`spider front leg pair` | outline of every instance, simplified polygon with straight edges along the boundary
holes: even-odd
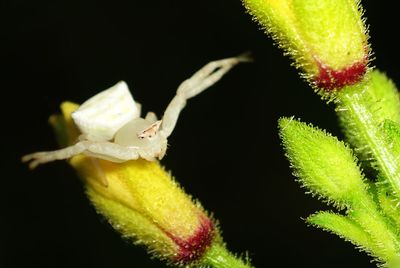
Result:
[[[29,167],[32,169],[41,164],[56,160],[60,160],[69,158],[82,153],[91,156],[102,159],[108,160],[114,162],[121,162],[133,159],[138,159],[139,155],[137,149],[138,148],[127,148],[111,142],[99,142],[84,140],[85,141],[80,141],[71,146],[58,150],[46,152],[38,152],[31,154],[23,156],[22,159],[23,162],[31,161]]]
[[[140,117],[141,106],[134,101],[125,82],[120,82],[114,86],[96,95],[85,102],[72,114],[72,118],[82,134],[79,141],[73,145],[59,150],[46,152],[39,152],[27,155],[22,158],[23,162],[31,161],[29,166],[33,169],[40,164],[56,160],[67,159],[79,154],[83,154],[93,157],[115,162],[121,162],[138,159],[140,157],[150,161],[163,158],[167,148],[167,139],[171,134],[176,125],[180,113],[186,104],[187,100],[197,95],[215,83],[234,66],[240,62],[247,62],[251,59],[245,55],[214,61],[207,64],[179,86],[175,96],[167,107],[161,120],[157,120],[157,116],[153,112],[149,112],[144,119]]]

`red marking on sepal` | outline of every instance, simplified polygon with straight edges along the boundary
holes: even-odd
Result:
[[[326,66],[320,62],[317,62],[319,69],[319,74],[313,79],[317,87],[322,89],[326,91],[330,91],[343,88],[345,86],[354,84],[360,81],[364,76],[367,70],[367,60],[361,60],[363,61],[357,62],[350,66],[339,70],[334,70],[330,67]]]
[[[212,242],[215,234],[215,230],[214,226],[212,222],[209,218],[204,215],[200,215],[200,225],[193,235],[186,239],[182,239],[171,234],[168,234],[171,238],[179,247],[179,251],[177,255],[174,260],[175,262],[183,264],[189,263],[197,260],[201,258],[207,248]]]

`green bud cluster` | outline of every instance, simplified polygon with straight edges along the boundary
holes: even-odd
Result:
[[[359,0],[243,0],[248,11],[274,39],[293,59],[309,82],[323,97],[334,103],[339,120],[346,138],[346,144],[325,131],[291,118],[283,118],[279,120],[280,135],[288,158],[300,183],[313,195],[334,206],[341,214],[324,211],[312,215],[306,219],[308,223],[336,234],[370,254],[385,267],[400,267],[400,107],[399,94],[393,82],[382,73],[376,70],[371,71],[368,67],[370,48],[362,9]],[[367,170],[369,178],[365,178],[360,166]]]

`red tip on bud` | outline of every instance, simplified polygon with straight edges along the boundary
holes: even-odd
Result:
[[[166,234],[178,245],[179,250],[175,260],[178,263],[190,263],[199,259],[202,257],[205,251],[211,244],[215,235],[215,229],[213,224],[211,220],[204,215],[200,215],[200,223],[199,227],[193,235],[186,239],[182,239],[170,233]]]
[[[339,70],[335,70],[325,65],[320,62],[318,62],[319,73],[314,79],[316,86],[327,91],[330,91],[336,89],[340,89],[345,86],[354,84],[360,81],[364,76],[367,70],[367,60],[362,60],[364,61],[354,63],[354,64],[347,67]]]

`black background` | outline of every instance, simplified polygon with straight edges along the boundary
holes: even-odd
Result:
[[[242,253],[247,251],[256,267],[374,267],[367,256],[335,236],[307,226],[301,218],[327,207],[304,193],[292,176],[278,139],[276,124],[278,117],[295,115],[342,138],[332,109],[323,103],[299,77],[290,63],[245,12],[239,0],[167,1],[52,1],[2,0],[1,5],[1,60],[3,67],[1,89],[1,122],[0,267],[165,267],[161,262],[149,259],[145,251],[120,238],[105,221],[98,216],[85,198],[81,184],[73,170],[61,161],[43,166],[32,172],[19,162],[20,156],[33,151],[55,149],[57,145],[47,121],[48,116],[58,111],[59,104],[65,100],[81,102],[120,80],[127,81],[136,100],[142,103],[144,111],[153,110],[160,116],[180,83],[208,61],[235,55],[248,50],[254,53],[255,63],[237,66],[217,84],[188,103],[169,142],[171,146],[162,162],[174,175],[183,187],[219,219],[225,240],[233,252]],[[396,82],[400,82],[397,30],[398,23],[394,9],[379,1],[364,1],[375,57],[373,64],[386,71]]]

